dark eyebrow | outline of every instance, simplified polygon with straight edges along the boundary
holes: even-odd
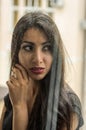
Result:
[[[50,45],[51,43],[48,41],[45,42],[41,44],[43,45],[48,44]]]
[[[22,41],[22,43],[26,43],[34,45],[34,43],[29,41]]]
[[[26,43],[34,45],[36,43],[29,41],[22,41],[22,43]],[[49,44],[51,43],[48,41],[45,42],[41,43],[42,45]]]

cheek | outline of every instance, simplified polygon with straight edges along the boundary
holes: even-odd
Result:
[[[49,69],[50,68],[51,68],[52,63],[53,59],[52,56],[48,56],[47,58],[46,56],[46,63]]]
[[[19,53],[18,57],[19,59],[19,63],[26,68],[26,67],[27,61],[26,63],[27,59],[27,56],[23,54],[20,52]]]

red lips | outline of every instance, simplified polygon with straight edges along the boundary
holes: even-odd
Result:
[[[42,67],[34,67],[30,69],[32,73],[38,74],[42,74],[44,72],[44,68]]]

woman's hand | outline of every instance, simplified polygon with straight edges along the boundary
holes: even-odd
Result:
[[[34,87],[32,79],[29,77],[26,71],[21,65],[17,64],[16,64],[14,68],[12,69],[12,73],[13,73],[10,77],[9,81],[7,81],[7,84],[9,89],[9,93],[11,101],[13,107],[25,105],[25,107],[28,103],[28,108],[31,109],[32,109],[32,108],[36,95],[37,92],[34,93]]]
[[[30,114],[35,100],[35,98],[37,94],[37,90],[38,90],[35,86],[35,84],[32,79],[31,79],[27,73],[27,72],[24,67],[20,66],[22,65],[17,64],[13,69],[12,67],[12,75],[10,77],[9,81],[7,81],[7,83],[9,90],[9,94],[13,109],[13,117],[12,130],[26,130],[28,125],[29,119]],[[34,89],[35,88],[37,89]]]

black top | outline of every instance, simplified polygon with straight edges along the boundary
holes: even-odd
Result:
[[[74,92],[68,85],[66,88],[67,89],[65,89],[72,104],[74,112],[77,113],[78,117],[78,120],[79,122],[77,130],[80,128],[78,127],[81,127],[84,123],[81,110],[81,105],[80,101],[78,97]]]
[[[77,113],[79,122],[77,130],[79,130],[79,129],[83,124],[83,120],[81,110],[81,105],[80,101],[78,97],[73,91],[70,87],[66,87],[66,89],[65,90],[70,100],[70,101],[72,104],[74,112]],[[6,110],[3,122],[3,125],[2,128],[3,126],[2,130],[12,130],[12,106],[9,98],[9,94],[7,94],[4,99],[5,105],[7,110]]]

